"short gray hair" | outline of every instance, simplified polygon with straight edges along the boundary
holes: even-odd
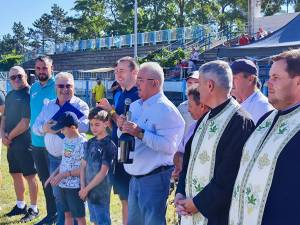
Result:
[[[201,75],[207,80],[209,79],[215,81],[216,85],[227,91],[227,93],[230,93],[232,86],[233,78],[232,71],[228,63],[224,61],[220,60],[216,60],[203,64],[199,69],[199,74]]]
[[[26,77],[27,77],[27,75],[23,67],[19,66],[14,66],[10,68],[9,73],[10,75],[12,71],[18,71]]]
[[[55,82],[56,84],[58,80],[61,79],[67,79],[71,81],[72,81],[73,85],[74,83],[74,79],[72,74],[68,72],[59,72],[55,77]]]
[[[164,80],[164,75],[163,68],[156,62],[147,62],[140,65],[140,70],[145,70],[147,75],[153,76],[150,78],[152,78],[156,79],[160,81],[160,86],[161,90],[163,88]]]

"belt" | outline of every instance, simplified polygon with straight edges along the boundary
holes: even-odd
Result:
[[[161,166],[153,170],[146,174],[142,175],[132,175],[132,177],[137,178],[137,179],[152,175],[168,170],[174,167],[172,166],[174,165],[169,165],[165,166]]]

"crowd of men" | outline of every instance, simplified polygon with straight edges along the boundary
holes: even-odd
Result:
[[[298,224],[299,201],[300,197],[298,189],[300,183],[296,176],[296,171],[300,171],[300,152],[296,149],[300,142],[300,49],[284,52],[272,58],[273,62],[270,71],[268,85],[269,93],[268,98],[261,93],[257,66],[252,61],[245,59],[236,60],[231,65],[221,60],[212,61],[204,64],[186,79],[188,100],[176,107],[163,93],[164,73],[159,63],[149,62],[138,65],[132,57],[124,57],[118,60],[115,69],[115,77],[120,89],[117,102],[111,102],[103,96],[94,96],[97,108],[106,111],[113,121],[110,134],[111,139],[118,147],[118,139],[122,133],[127,133],[135,137],[135,146],[133,154],[133,162],[129,164],[114,162],[111,182],[114,192],[121,198],[122,225],[166,225],[166,212],[171,176],[178,181],[174,203],[182,225],[269,225]],[[7,157],[16,195],[16,205],[5,216],[23,215],[20,222],[28,222],[39,216],[39,210],[37,205],[38,189],[36,173],[42,183],[46,204],[47,215],[38,224],[71,224],[65,217],[63,199],[59,186],[46,184],[49,177],[59,166],[63,157],[64,139],[53,128],[53,119],[60,110],[68,107],[78,113],[78,132],[84,134],[89,130],[89,107],[84,101],[74,95],[74,80],[72,74],[64,72],[53,75],[53,61],[47,56],[36,58],[35,65],[37,81],[30,87],[26,81],[27,76],[23,68],[19,66],[12,67],[9,72],[9,79],[13,89],[5,97],[1,128],[2,143],[7,146]],[[26,205],[24,200],[25,186],[23,177],[29,186],[30,205]],[[129,109],[131,116],[130,121],[124,115],[128,98],[132,102]],[[94,224],[111,224],[107,222]]]

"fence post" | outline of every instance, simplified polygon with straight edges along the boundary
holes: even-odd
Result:
[[[185,95],[186,91],[186,81],[184,78],[182,81],[182,100],[185,101],[186,99],[186,93]]]
[[[87,104],[90,105],[90,101],[89,90],[89,80],[86,80],[86,89],[85,93],[86,101]]]

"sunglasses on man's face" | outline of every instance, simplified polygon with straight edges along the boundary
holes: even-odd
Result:
[[[61,89],[65,88],[69,89],[73,86],[70,84],[65,84],[67,85],[61,84],[57,84],[56,86]]]
[[[23,75],[21,74],[16,74],[18,75],[13,75],[9,77],[11,81],[12,80],[16,80],[18,77],[19,80],[22,79]]]

